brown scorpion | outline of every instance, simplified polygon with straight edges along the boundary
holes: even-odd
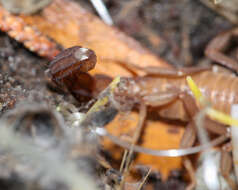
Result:
[[[144,103],[145,107],[150,107],[159,113],[159,115],[170,119],[178,119],[189,122],[184,134],[180,147],[184,148],[193,146],[196,139],[196,129],[193,127],[194,123],[193,119],[199,109],[199,107],[194,100],[189,89],[185,79],[186,75],[192,75],[192,78],[210,102],[214,108],[229,114],[231,106],[238,103],[238,78],[232,75],[221,73],[216,73],[212,71],[211,67],[196,67],[176,69],[172,69],[153,67],[142,67],[128,63],[124,65],[130,69],[138,69],[143,71],[147,74],[142,77],[136,77],[132,78],[122,77],[120,82],[113,93],[114,99],[117,104],[122,110],[135,105]],[[96,56],[93,51],[79,46],[76,46],[65,50],[56,56],[49,66],[48,74],[53,82],[62,88],[68,90],[77,100],[87,99],[96,97],[103,88],[108,85],[111,80],[110,78],[102,75],[91,76],[87,72],[95,67],[96,61]],[[222,58],[219,63],[237,71],[238,66],[235,66],[233,60],[231,61],[218,51],[222,51],[230,38],[231,37],[226,34],[211,42],[206,51],[207,55],[212,58],[217,54]],[[221,135],[227,134],[229,132],[228,128],[206,117],[205,127],[212,132]],[[229,172],[231,167],[226,166],[221,169],[224,176],[228,181]],[[223,164],[232,163],[232,160],[226,156]],[[185,160],[185,167],[189,167],[190,164]],[[220,38],[224,40],[222,42],[218,43]],[[228,183],[234,187],[233,182]],[[193,183],[189,188],[195,187]],[[219,62],[219,59],[214,60]]]

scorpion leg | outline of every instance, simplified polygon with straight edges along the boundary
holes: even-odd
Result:
[[[196,129],[195,124],[193,119],[196,114],[199,110],[193,97],[187,93],[186,94],[185,92],[180,95],[180,99],[181,99],[188,114],[191,119],[191,120],[186,127],[186,128],[180,143],[180,148],[188,148],[193,146],[196,140]],[[183,159],[183,164],[185,168],[188,172],[189,176],[191,180],[189,184],[186,188],[186,190],[191,190],[195,188],[196,184],[196,179],[195,172],[191,161],[186,155]]]
[[[193,146],[196,140],[196,129],[194,121],[194,118],[199,111],[199,110],[193,97],[187,93],[175,89],[167,92],[160,93],[159,95],[157,94],[144,97],[143,99],[146,105],[153,106],[162,106],[166,104],[168,104],[178,99],[180,99],[183,103],[185,109],[191,119],[186,128],[180,143],[180,148],[188,148]],[[207,117],[205,117],[204,126],[205,128],[214,133],[219,135],[228,133],[228,128],[223,125],[216,122]],[[195,171],[194,173],[193,165],[189,158],[185,156],[183,159],[183,163],[185,168],[188,172],[191,180],[190,184],[188,185],[186,189],[189,190],[194,189],[196,182]],[[226,151],[223,158],[223,153],[222,155],[222,159],[220,160],[224,160],[226,161],[222,161],[221,168],[221,173],[224,174],[225,178],[228,182],[230,186],[232,183],[228,177],[230,165],[229,163],[231,163],[227,153]],[[225,165],[228,164],[228,166]]]
[[[232,158],[230,153],[231,149],[231,144],[229,143],[222,147],[221,152],[220,171],[223,176],[226,180],[229,185],[232,189],[236,189],[236,185],[234,181],[230,178],[230,173],[232,166]],[[195,125],[193,119],[187,126],[181,141],[180,146],[182,148],[186,148],[191,147],[195,143],[196,137],[196,130]],[[214,121],[207,117],[205,117],[204,120],[204,127],[210,131],[216,134],[221,135],[227,134],[229,132],[227,127],[224,125]],[[184,106],[188,113],[191,118],[193,118],[197,114],[199,110],[194,100],[189,94],[185,93],[184,93],[179,97],[183,100]],[[191,161],[186,157],[185,157],[183,162],[185,167],[189,173],[189,174],[191,178],[191,182],[187,188],[188,189],[192,189],[196,186],[196,181],[194,173],[193,173]]]
[[[167,104],[179,98],[183,101],[190,117],[193,118],[193,117],[198,109],[194,100],[192,96],[189,95],[178,90],[174,90],[169,92],[157,95],[151,95],[144,98],[144,100],[146,105],[157,106],[161,106],[165,104]],[[196,129],[194,125],[194,121],[192,119],[188,124],[186,128],[180,143],[180,148],[185,148],[192,147],[194,144],[196,140]],[[185,169],[188,171],[191,181],[187,188],[185,189],[189,190],[193,189],[195,187],[196,183],[195,173],[191,162],[187,157],[184,157],[183,162]]]
[[[184,133],[180,144],[180,148],[187,148],[193,146],[196,140],[196,129],[195,124],[193,119],[199,111],[194,99],[192,96],[186,93],[182,93],[180,96],[184,104],[184,106],[189,115],[192,119],[188,125],[187,126]],[[223,151],[226,149],[222,148],[221,161],[220,167],[221,173],[227,181],[230,186],[234,189],[235,185],[233,181],[230,179],[229,174],[231,170],[232,163],[232,159],[230,153],[227,152],[229,151]],[[220,135],[229,133],[228,132],[228,128],[224,125],[216,122],[205,116],[204,121],[204,127],[210,131]],[[184,166],[188,172],[191,179],[190,183],[186,189],[189,190],[194,188],[196,184],[196,180],[192,164],[188,157],[184,157],[183,162]]]
[[[177,90],[170,90],[172,91],[162,93],[162,95],[160,94],[147,96],[143,98],[145,104],[149,106],[154,106],[154,107],[158,106],[162,106],[166,104],[168,104],[175,100],[179,98],[180,99],[183,101],[185,108],[186,109],[188,113],[190,118],[192,118],[192,119],[187,126],[187,131],[186,129],[180,145],[182,147],[180,148],[185,148],[190,147],[194,144],[196,135],[195,136],[196,132],[194,125],[193,117],[195,116],[198,111],[198,109],[196,103],[191,95],[188,94]]]
[[[161,106],[171,103],[171,102],[176,100],[179,97],[180,91],[179,91],[175,89],[170,89],[172,90],[168,90],[165,92],[159,92],[159,96],[158,93],[154,94],[146,95],[148,96],[143,97],[143,100],[147,106],[148,105],[155,107]]]
[[[142,67],[131,63],[124,63],[124,64],[128,69],[132,70],[136,70],[136,69],[144,71],[147,75],[155,75],[165,77],[182,77],[187,75],[191,75],[204,71],[209,70],[213,67],[209,66],[189,67],[175,68],[166,68],[150,66],[146,67]]]
[[[204,126],[208,131],[218,135],[223,135],[228,133],[229,129],[226,125],[219,123],[213,120],[206,116],[205,115],[204,122]],[[186,110],[189,115],[190,118],[193,118],[199,111],[199,110],[193,97],[187,93],[183,93],[180,95],[180,99],[184,102],[183,103]]]
[[[229,127],[228,127],[225,125],[217,122],[213,120],[206,116],[204,119],[204,126],[208,131],[218,135],[224,135],[228,133],[229,131]]]
[[[232,163],[233,163],[231,154],[232,148],[232,146],[230,142],[222,146],[221,151],[220,167],[220,171],[223,177],[224,177],[231,188],[233,190],[237,189],[237,186],[234,180],[230,178],[230,173],[232,169]]]
[[[224,54],[224,50],[225,51],[228,49],[232,39],[232,37],[237,36],[238,36],[238,28],[228,31],[217,36],[208,44],[205,51],[205,55],[212,60],[219,63],[224,66],[238,73],[238,66],[237,61],[231,58]]]

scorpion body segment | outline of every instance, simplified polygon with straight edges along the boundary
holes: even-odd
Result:
[[[188,117],[182,103],[179,99],[179,94],[184,92],[192,95],[190,91],[186,81],[186,77],[167,78],[163,77],[153,76],[144,76],[146,77],[126,78],[122,78],[121,83],[118,87],[115,92],[115,99],[120,102],[124,102],[128,104],[128,101],[133,101],[133,103],[139,103],[140,101],[149,102],[148,104],[153,107],[156,107],[160,114],[162,116],[173,119],[188,120]],[[229,114],[231,105],[238,103],[238,78],[234,76],[226,74],[221,73],[217,73],[210,71],[206,71],[195,74],[193,74],[192,77],[195,82],[214,108]],[[164,99],[173,100],[171,101],[165,102]],[[162,100],[162,103],[158,102]]]
[[[213,72],[207,68],[197,67],[177,69],[161,69],[157,67],[147,67],[143,68],[139,66],[128,63],[125,64],[130,70],[137,69],[144,71],[147,75],[130,78],[121,77],[120,81],[117,86],[113,90],[109,96],[114,109],[115,108],[130,110],[135,106],[139,105],[139,112],[138,131],[140,130],[146,117],[146,112],[148,107],[166,119],[177,119],[187,121],[187,126],[180,143],[180,148],[184,149],[193,146],[196,141],[196,136],[195,117],[199,110],[199,105],[196,104],[186,81],[186,76],[191,75],[196,84],[214,108],[225,113],[229,114],[231,106],[238,103],[238,78],[232,75],[222,73],[218,73]],[[92,50],[85,51],[80,47],[73,47],[62,52],[50,63],[49,71],[52,81],[58,85],[66,88],[78,101],[82,96],[97,97],[102,86],[107,86],[111,79],[103,76],[97,76],[93,77],[86,72],[93,69],[96,63],[96,56]],[[213,133],[225,136],[229,136],[229,130],[222,124],[220,124],[208,117],[204,117],[204,128]],[[189,159],[184,158],[184,166],[189,172],[191,179],[195,179],[192,164]],[[226,158],[221,164],[226,165],[221,168],[231,168],[231,159]],[[221,170],[224,175],[227,176],[227,171]],[[196,183],[192,181],[190,187]],[[119,142],[114,139],[114,142]],[[108,107],[104,105],[105,109]]]
[[[228,113],[230,112],[231,105],[238,103],[238,78],[234,76],[223,73],[213,72],[209,68],[199,67],[177,69],[160,69],[157,67],[150,67],[144,68],[131,64],[127,64],[131,69],[136,68],[144,71],[148,75],[129,78],[121,77],[121,81],[113,93],[115,102],[119,109],[131,109],[135,104],[139,104],[142,102],[158,112],[162,116],[169,119],[177,119],[185,121],[188,121],[190,117],[184,105],[184,100],[181,99],[181,95],[185,93],[192,96],[186,81],[186,76],[191,75],[193,79],[205,96],[215,109]],[[94,68],[96,61],[96,56],[93,51],[79,46],[76,46],[65,50],[55,57],[49,66],[49,73],[53,82],[62,87],[64,87],[78,100],[82,99],[82,97],[91,98],[97,96],[103,86],[107,86],[110,83],[111,79],[100,76],[91,77],[87,72]]]

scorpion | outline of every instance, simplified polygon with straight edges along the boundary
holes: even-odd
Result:
[[[113,93],[114,99],[121,110],[130,109],[135,105],[144,104],[144,109],[149,107],[156,111],[160,116],[172,119],[177,119],[188,122],[184,135],[181,141],[180,147],[185,148],[193,146],[196,140],[196,129],[194,126],[194,118],[196,114],[200,109],[194,100],[185,79],[186,75],[192,75],[193,79],[200,89],[211,103],[212,107],[229,114],[232,105],[238,103],[238,77],[224,73],[214,72],[211,67],[199,67],[181,68],[177,69],[173,68],[142,67],[129,63],[123,64],[131,70],[135,69],[144,71],[147,75],[130,78],[126,77],[122,77],[119,83]],[[92,50],[78,46],[74,46],[63,51],[59,54],[51,61],[47,72],[53,82],[61,88],[68,91],[79,101],[96,97],[100,91],[106,87],[110,83],[111,79],[107,76],[99,75],[92,77],[88,72],[96,66],[96,55]],[[220,35],[210,42],[205,52],[208,57],[224,66],[238,73],[238,66],[236,62],[222,53],[226,48],[230,40],[233,35],[238,35],[238,30],[236,29]],[[205,117],[205,127],[210,131],[218,135],[224,135],[229,134],[229,129],[222,124],[217,123],[208,117]],[[221,160],[221,172],[228,182],[231,187],[235,190],[235,184],[228,177],[231,169],[232,159],[225,153]],[[186,158],[184,164],[187,169],[191,164]],[[194,180],[187,189],[192,189],[195,184]]]

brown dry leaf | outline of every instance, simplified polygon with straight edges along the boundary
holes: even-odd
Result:
[[[103,73],[111,76],[122,75],[131,75],[128,71],[119,65],[118,62],[128,62],[144,66],[151,65],[169,67],[166,62],[150,53],[137,42],[116,29],[105,24],[99,19],[86,11],[77,4],[66,0],[54,0],[51,4],[40,13],[32,16],[20,16],[24,21],[31,26],[36,27],[39,31],[53,39],[65,48],[76,45],[80,45],[89,48],[93,49],[98,57],[98,63],[96,67],[91,73]]]
[[[77,4],[66,0],[54,0],[52,3],[38,14],[27,16],[23,15],[17,16],[11,14],[0,6],[0,21],[1,29],[9,33],[13,33],[12,37],[19,36],[19,30],[26,37],[22,40],[18,40],[25,44],[28,48],[34,51],[33,47],[37,46],[43,40],[36,40],[39,38],[49,37],[65,48],[78,45],[90,48],[94,50],[98,57],[98,63],[96,67],[91,73],[107,74],[112,77],[119,76],[132,76],[132,73],[119,64],[119,62],[127,62],[137,64],[141,66],[146,66],[150,65],[164,67],[170,67],[166,62],[152,54],[145,49],[137,42],[116,29],[105,24],[99,19],[86,11]],[[151,121],[147,123],[143,136],[143,141],[142,145],[151,148],[165,149],[170,148],[177,148],[184,128],[178,127],[176,133],[171,133],[171,126],[158,121]],[[175,158],[155,157],[141,154],[137,158],[135,163],[151,165],[155,169],[159,169],[165,178],[171,169],[181,168],[181,158]],[[108,130],[113,133],[123,133],[125,129],[129,131],[131,127],[135,127],[138,119],[138,113],[133,113],[134,120],[128,119],[123,121],[119,120],[115,120],[107,126]],[[117,149],[113,149],[114,145],[106,139],[103,144],[116,157],[120,157],[123,153]],[[56,48],[54,54],[58,51],[56,46],[52,45],[49,41],[39,47],[44,47],[50,44],[49,47]],[[31,41],[31,36],[25,34],[30,28],[34,36],[35,41]],[[18,28],[10,27],[11,22],[18,26],[21,23]],[[118,130],[114,130],[115,126],[125,126]],[[3,28],[3,24],[7,25],[8,31]],[[53,54],[46,57],[53,57]]]

